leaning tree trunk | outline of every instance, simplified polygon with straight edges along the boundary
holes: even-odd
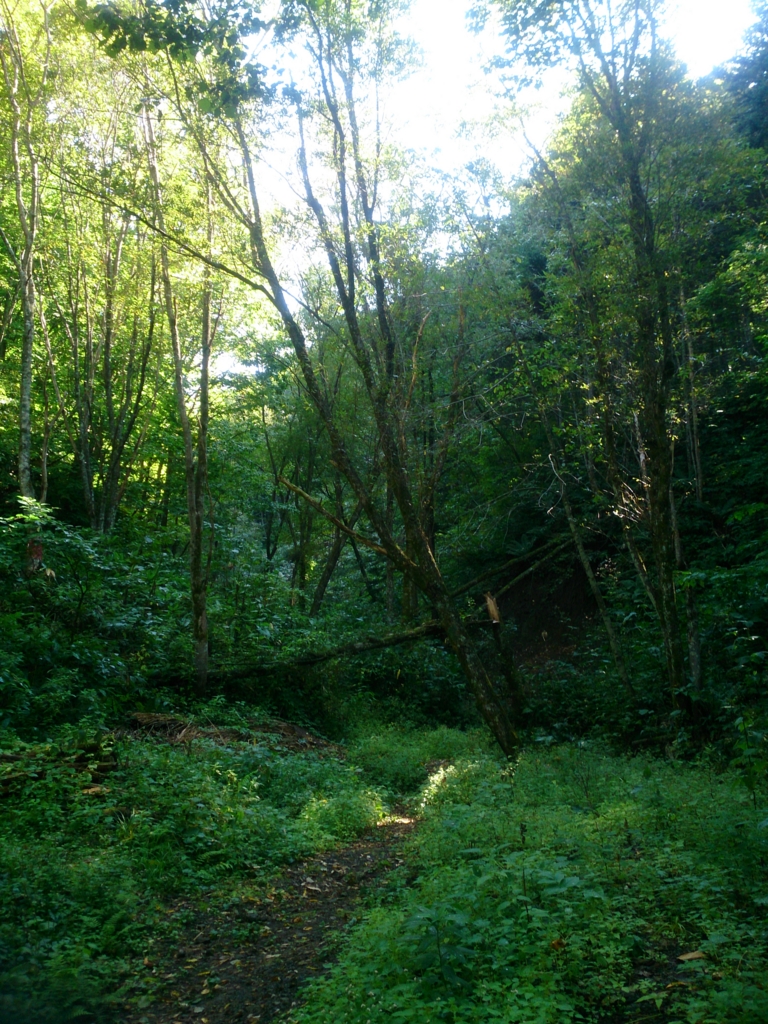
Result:
[[[410,481],[404,426],[407,404],[393,369],[398,351],[391,325],[373,210],[376,202],[376,186],[369,190],[360,149],[351,82],[356,67],[350,51],[349,66],[344,72],[323,43],[315,57],[320,63],[324,108],[333,138],[338,218],[342,242],[311,187],[303,132],[303,114],[299,110],[301,146],[299,160],[308,206],[314,217],[347,328],[348,338],[378,432],[382,467],[405,533],[405,551],[394,535],[391,523],[361,476],[350,453],[351,437],[341,432],[324,379],[300,321],[294,315],[280,277],[272,261],[261,214],[252,153],[240,115],[235,113],[230,124],[241,150],[245,183],[250,201],[248,208],[228,206],[247,230],[250,259],[257,276],[251,285],[275,306],[292,346],[309,396],[323,423],[329,440],[334,468],[345,477],[380,543],[354,532],[305,492],[304,499],[339,528],[384,557],[415,583],[436,610],[447,639],[459,659],[480,711],[503,751],[510,756],[517,747],[515,731],[503,697],[496,690],[479,653],[467,635],[459,610],[450,597],[422,527],[418,501]],[[189,126],[205,160],[208,177],[226,206],[231,195],[224,170],[209,151],[205,135],[194,122]],[[460,404],[457,394],[452,394],[443,443],[439,446],[430,486],[433,496]],[[361,317],[358,283],[366,276],[374,296],[375,317]],[[341,122],[341,109],[332,80],[344,79],[349,132]],[[280,482],[297,492],[298,487],[284,479]],[[188,116],[181,101],[179,111],[186,121]],[[170,323],[174,312],[168,302]],[[454,359],[454,372],[461,356]]]
[[[322,573],[316,585],[310,610],[310,617],[316,616],[319,612],[328,586],[335,570],[342,552],[349,538],[349,534],[342,531],[340,527],[335,527],[333,540]],[[344,518],[341,483],[338,474],[336,474],[335,485],[336,507],[336,513],[340,520]],[[359,502],[348,522],[351,529],[354,529],[362,511],[362,507]]]
[[[506,757],[512,757],[520,744],[513,717],[521,709],[520,694],[505,692],[499,681],[494,682],[488,671],[484,660],[470,637],[454,603],[444,591],[436,595],[429,595],[450,646],[457,658],[472,691],[477,708]]]
[[[353,282],[358,271],[351,244],[346,247],[343,271],[333,244],[325,211],[312,193],[304,151],[300,159],[308,203],[316,219],[325,247],[355,356],[378,428],[381,456],[387,479],[387,494],[400,513],[406,541],[404,552],[393,536],[389,508],[382,514],[355,468],[330,403],[315,370],[305,336],[290,307],[265,243],[251,154],[241,123],[236,123],[251,199],[250,237],[254,264],[269,288],[270,298],[279,312],[294,349],[309,397],[327,429],[336,469],[346,478],[381,542],[381,546],[371,545],[428,598],[447,640],[454,651],[472,691],[480,715],[508,758],[517,750],[518,741],[514,723],[522,704],[490,678],[480,654],[468,635],[460,613],[444,583],[419,517],[419,503],[413,494],[406,465],[402,426],[392,402],[392,363],[394,344],[389,327],[373,214],[359,180],[360,202],[365,211],[383,356],[381,371],[375,364],[368,341],[363,337],[354,300]],[[342,182],[344,227],[347,238],[351,238],[347,200]],[[432,484],[434,490],[444,456],[444,444],[437,458]],[[344,530],[355,536],[347,525],[332,517]],[[339,111],[333,110],[335,123]]]

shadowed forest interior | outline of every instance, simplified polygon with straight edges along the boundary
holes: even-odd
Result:
[[[631,1024],[759,1024],[768,1019],[768,164],[768,5],[759,0],[740,53],[696,81],[665,37],[663,0],[479,0],[466,6],[468,25],[495,50],[483,78],[497,108],[445,143],[468,155],[457,173],[398,143],[396,94],[421,61],[404,0],[73,0],[0,1],[0,1024],[222,1024],[273,1020],[282,1024]],[[559,81],[561,110],[543,144],[532,97],[552,94]],[[513,136],[527,156],[518,168],[497,159]]]

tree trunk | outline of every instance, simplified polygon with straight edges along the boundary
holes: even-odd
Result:
[[[18,468],[20,494],[26,498],[35,498],[35,493],[31,472],[32,426],[32,384],[35,331],[35,296],[34,281],[31,271],[31,251],[28,266],[24,266],[27,260],[23,258],[21,274],[21,289],[23,320],[21,363],[19,427],[19,453]]]
[[[173,455],[171,451],[169,451],[165,469],[165,477],[162,490],[160,517],[160,527],[165,530],[168,525],[169,509],[170,505]]]
[[[702,682],[701,675],[701,644],[697,603],[693,588],[685,587],[689,673],[695,691],[700,695]],[[678,571],[686,569],[678,523],[674,492],[670,487],[670,504],[674,537],[676,567]]]
[[[41,58],[42,74],[36,90],[29,89],[27,60],[11,12],[3,8],[4,21],[0,45],[0,62],[5,90],[11,112],[10,144],[17,215],[23,239],[22,250],[18,256],[11,250],[17,266],[23,318],[19,419],[19,446],[18,469],[20,494],[27,498],[35,498],[31,469],[32,431],[32,388],[36,301],[34,275],[34,262],[39,216],[40,188],[38,152],[33,143],[33,123],[36,113],[45,103],[51,44],[47,7],[43,6],[43,21],[45,37],[45,48]]]
[[[188,497],[190,521],[190,573],[192,594],[194,633],[195,687],[198,695],[203,695],[207,687],[209,648],[209,637],[207,613],[207,601],[208,573],[203,564],[204,511],[208,485],[207,440],[209,413],[209,370],[211,343],[211,295],[210,274],[206,269],[203,295],[202,342],[202,356],[200,382],[200,411],[197,436],[197,463],[192,465],[192,480],[187,476]],[[209,201],[208,210],[208,240],[210,245],[212,233]],[[191,502],[189,498],[190,482],[192,490]]]
[[[658,595],[658,612],[662,630],[671,700],[674,707],[679,705],[678,695],[685,685],[684,663],[674,580],[676,565],[673,515],[670,501],[674,453],[668,423],[668,391],[675,372],[666,277],[655,247],[655,231],[653,218],[643,186],[637,160],[631,144],[626,137],[622,139],[625,169],[630,196],[630,225],[638,290],[635,315],[638,333],[637,343],[641,398],[640,422],[647,459],[647,493],[650,537],[655,566]]]
[[[684,662],[676,597],[675,576],[676,565],[674,535],[670,501],[671,469],[670,447],[665,428],[663,440],[657,436],[648,442],[648,454],[653,468],[650,473],[648,489],[649,529],[656,573],[658,592],[658,609],[663,637],[671,699],[674,707],[679,705],[678,693],[683,689],[685,682]]]
[[[183,366],[175,298],[173,294],[161,196],[154,132],[149,111],[145,107],[144,116],[150,177],[154,191],[155,214],[162,236],[161,246],[161,273],[166,312],[171,337],[177,407],[183,435],[188,517],[190,534],[189,551],[191,601],[192,605],[195,691],[201,697],[207,688],[208,669],[207,568],[203,566],[204,505],[207,492],[207,437],[209,414],[209,367],[212,331],[211,316],[211,288],[209,267],[205,267],[202,300],[200,407],[196,446],[194,442],[184,389]],[[208,189],[207,198],[208,228],[208,246],[212,241],[211,197]]]
[[[348,82],[346,111],[350,119],[354,159],[350,159],[346,132],[339,120],[339,106],[325,79],[322,89],[332,131],[343,255],[321,204],[312,191],[303,139],[303,115],[299,112],[301,143],[299,159],[308,205],[315,218],[344,317],[349,340],[376,425],[387,487],[400,514],[410,558],[397,541],[383,512],[357,470],[335,416],[332,403],[300,322],[296,319],[270,255],[262,221],[252,153],[241,120],[236,116],[231,124],[240,146],[251,209],[242,219],[247,229],[252,263],[259,277],[256,287],[267,295],[279,314],[293,349],[310,399],[327,431],[334,467],[345,477],[381,543],[371,545],[421,590],[438,613],[439,620],[471,686],[479,710],[505,754],[511,755],[517,747],[516,731],[502,697],[497,693],[450,597],[419,519],[420,504],[413,493],[407,467],[408,454],[393,369],[396,352],[378,250],[378,235],[359,151],[351,87]],[[370,274],[377,314],[365,328],[377,331],[375,339],[364,335],[356,298],[357,282],[363,273]],[[352,220],[347,161],[352,162],[367,251],[365,270],[352,239],[359,233]],[[441,469],[450,432],[454,428],[459,402],[454,399],[430,487],[433,493]],[[195,137],[204,152],[211,179],[218,180],[201,134]],[[331,76],[342,74],[335,63],[328,69]],[[325,61],[323,45],[319,60]]]
[[[504,699],[490,677],[483,660],[468,633],[460,615],[446,593],[432,596],[432,603],[435,608],[449,644],[456,655],[472,691],[478,710],[494,736],[502,751],[508,757],[513,756],[519,745],[518,736]]]
[[[642,472],[648,511],[648,522],[656,580],[651,583],[628,525],[623,522],[624,535],[634,563],[658,617],[664,646],[667,674],[673,706],[678,706],[678,693],[684,685],[684,669],[674,579],[676,563],[673,520],[670,498],[673,459],[672,440],[667,422],[669,389],[675,370],[666,272],[656,247],[654,219],[642,179],[638,146],[630,128],[619,81],[607,78],[610,100],[598,103],[618,137],[624,180],[628,190],[628,221],[634,262],[636,296],[634,314],[637,331],[636,360],[639,371],[640,399],[638,434]],[[593,331],[601,396],[603,429],[609,475],[619,510],[623,506],[625,485],[618,470],[607,370],[601,343],[601,327],[594,292],[586,278],[567,206],[562,204],[571,239],[573,260],[578,272]],[[556,175],[544,162],[545,168],[559,192]]]
[[[358,546],[354,538],[350,536],[350,543],[362,578],[369,597],[372,603],[378,603],[379,597],[373,586]],[[387,568],[392,563],[387,562]]]
[[[622,649],[599,585],[592,569],[570,501],[565,481],[558,469],[558,447],[548,414],[517,334],[513,331],[516,349],[532,395],[537,404],[540,418],[551,450],[550,459],[553,470],[561,485],[561,494],[571,535],[594,598],[606,633],[616,669],[622,684],[629,693],[634,696],[634,688],[628,673]]]
[[[395,615],[395,567],[391,560],[387,560],[385,571],[385,582],[386,610],[388,621],[393,622]],[[386,493],[386,521],[387,527],[392,533],[394,525],[394,506],[392,490],[387,482]]]
[[[601,590],[582,539],[580,530],[571,505],[564,480],[553,465],[561,485],[561,494],[570,531],[589,585],[597,606],[607,637],[616,668],[623,686],[632,697],[636,696],[626,665],[622,649]]]
[[[42,383],[44,410],[43,408],[43,436],[40,460],[40,471],[41,475],[40,486],[40,503],[45,504],[47,500],[48,482],[48,458],[51,438],[56,416],[51,420],[48,396],[48,392],[44,375]]]
[[[310,617],[318,614],[328,585],[334,572],[343,549],[350,536],[336,526],[332,544],[328,554],[324,568],[315,590],[310,610]],[[335,482],[336,500],[336,514],[339,519],[343,519],[344,513],[343,504],[341,496],[341,484],[337,473]],[[354,529],[362,511],[362,507],[359,502],[349,521],[350,528]]]
[[[340,556],[348,538],[340,529],[336,528],[331,546],[322,572],[315,589],[309,613],[311,618],[318,614],[324,598],[326,590],[334,572]]]
[[[681,288],[680,297],[682,316],[683,342],[683,361],[687,368],[688,390],[688,398],[686,411],[687,433],[692,463],[696,497],[699,504],[703,503],[703,475],[696,394],[693,346],[686,311],[685,297]]]

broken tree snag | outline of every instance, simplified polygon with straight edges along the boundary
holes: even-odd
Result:
[[[43,565],[44,550],[41,538],[32,538],[27,542],[25,565],[25,576],[32,577]]]
[[[501,618],[498,606],[496,601],[489,591],[485,595],[486,605],[491,622],[496,626],[500,626],[501,622]]]

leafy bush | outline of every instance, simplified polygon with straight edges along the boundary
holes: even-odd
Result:
[[[375,785],[381,786],[395,794],[404,794],[414,791],[425,781],[429,767],[437,762],[449,761],[480,749],[487,749],[489,740],[485,733],[478,731],[464,732],[442,726],[429,731],[408,729],[393,724],[371,728],[360,733],[350,745],[349,752],[350,759],[361,768],[366,778]]]
[[[421,872],[415,884],[373,910],[333,972],[312,987],[307,1005],[289,1017],[300,1024],[450,1021],[454,1024],[623,1020],[628,1003],[641,1012],[664,1006],[670,1019],[691,1024],[759,1024],[768,1014],[765,980],[768,963],[768,896],[764,868],[768,847],[764,789],[757,815],[736,774],[716,774],[707,763],[693,766],[642,758],[615,758],[579,747],[560,747],[547,752],[524,754],[516,768],[503,768],[489,756],[474,756],[438,771],[423,792],[426,821],[412,851]],[[679,961],[680,954],[699,953],[696,959]]]
[[[58,522],[47,507],[26,501],[20,514],[0,521],[0,724],[28,738],[48,737],[61,722],[77,722],[88,716],[112,726],[127,708],[139,706],[161,707],[168,698],[147,685],[148,668],[157,669],[173,657],[188,588],[183,572],[160,541],[126,532],[105,537]],[[32,544],[37,556],[30,566],[28,545]]]
[[[6,754],[19,758],[0,765],[5,776],[17,775],[0,817],[0,1019],[47,1021],[54,1005],[74,1018],[79,1012],[97,1012],[106,991],[105,1014],[115,998],[131,989],[149,936],[165,934],[164,907],[172,898],[193,896],[240,878],[268,878],[280,865],[357,836],[385,812],[380,797],[341,758],[293,752],[258,741],[241,741],[203,736],[186,743],[126,736],[113,742],[118,767],[96,785],[91,777],[96,765],[72,756],[88,737],[73,729],[59,731],[57,744],[9,743]],[[248,708],[208,705],[206,714],[227,718],[248,717]],[[103,736],[100,757],[108,747]]]
[[[329,838],[334,839],[350,840],[381,819],[383,812],[383,805],[381,800],[373,790],[364,790],[360,792],[347,792],[333,797],[312,797],[300,815],[300,820],[308,825],[312,834],[316,834],[321,840],[327,842]]]

